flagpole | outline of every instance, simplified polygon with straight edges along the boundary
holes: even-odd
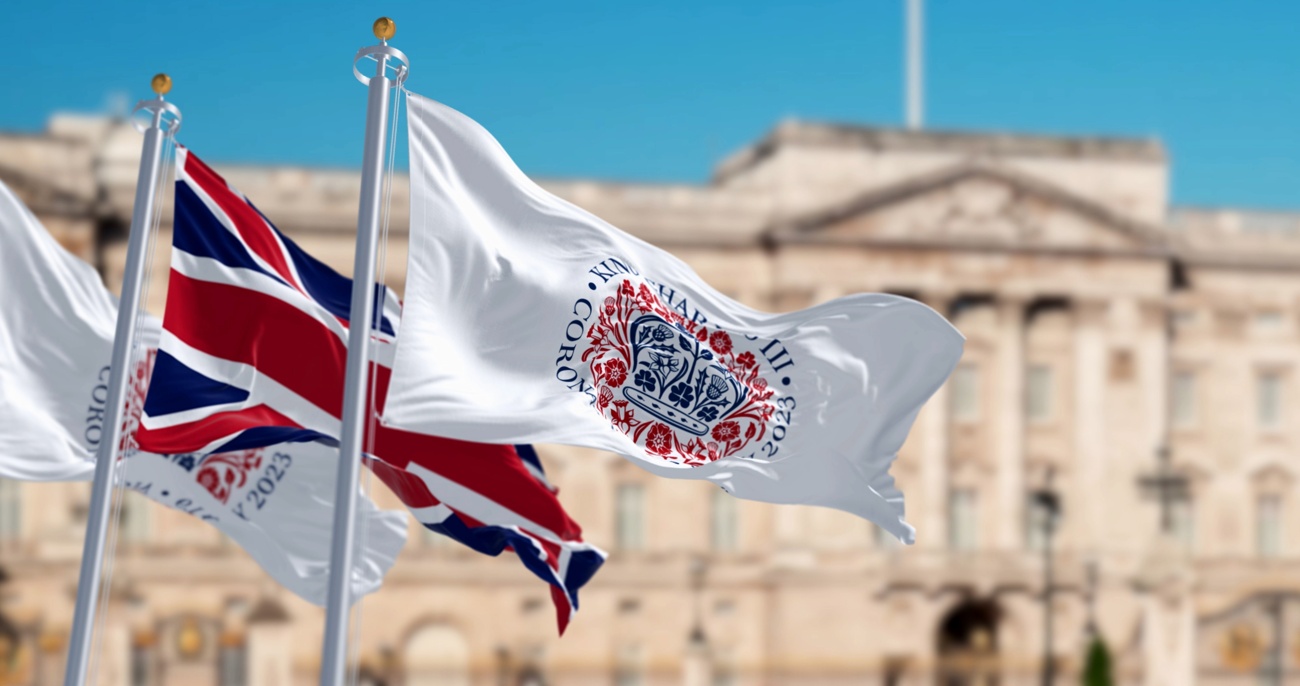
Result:
[[[402,52],[387,44],[395,33],[395,24],[390,18],[382,17],[374,22],[372,29],[381,44],[360,49],[354,59],[353,72],[360,81],[368,86],[368,100],[351,305],[338,471],[327,599],[326,627],[323,639],[320,686],[342,686],[345,679],[351,597],[351,579],[358,484],[368,396],[370,330],[374,320],[377,241],[382,207],[381,202],[390,96],[393,87],[402,83],[408,71],[409,61]],[[364,59],[373,59],[377,62],[374,77],[365,77],[356,66]],[[390,80],[386,72],[391,65],[396,71]]]
[[[131,374],[128,368],[133,350],[141,289],[145,268],[147,238],[155,212],[164,138],[175,133],[180,128],[181,116],[177,107],[163,100],[173,84],[167,74],[157,74],[150,83],[156,98],[138,102],[132,114],[143,111],[152,115],[149,126],[135,125],[144,135],[113,348],[101,439],[98,447],[64,681],[65,686],[82,686],[85,681],[99,592],[111,502],[114,469],[123,430],[126,390]]]

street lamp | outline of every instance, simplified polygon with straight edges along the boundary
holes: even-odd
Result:
[[[1055,664],[1052,651],[1053,641],[1053,573],[1052,540],[1059,523],[1062,509],[1058,492],[1052,488],[1054,468],[1049,468],[1042,488],[1031,492],[1032,502],[1039,515],[1038,520],[1043,536],[1043,598],[1044,608],[1042,686],[1052,686],[1055,678]]]
[[[702,601],[703,589],[709,562],[702,556],[696,556],[691,559],[689,571],[694,605],[692,626],[687,638],[687,648],[683,666],[682,683],[686,686],[706,686],[711,679],[711,669],[708,642],[704,627]]]
[[[1190,499],[1189,477],[1173,467],[1170,448],[1166,443],[1157,450],[1157,471],[1153,474],[1141,477],[1138,484],[1144,494],[1159,500],[1161,511],[1160,528],[1163,535],[1172,535],[1174,531],[1174,505]]]
[[[494,649],[497,677],[497,686],[509,686],[510,676],[511,650],[504,644],[498,644]]]

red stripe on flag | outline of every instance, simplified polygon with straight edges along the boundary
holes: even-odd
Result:
[[[565,632],[572,616],[572,608],[567,595],[561,587],[551,583],[550,589],[553,602],[556,608],[558,632],[562,636]]]
[[[156,429],[149,429],[140,425],[135,434],[135,440],[142,451],[164,454],[176,454],[196,452],[216,441],[247,429],[268,426],[303,428],[291,419],[264,405],[213,414],[194,422]]]
[[[164,328],[192,347],[215,357],[251,365],[333,415],[341,416],[344,359],[347,345],[316,319],[274,296],[237,286],[193,279],[173,270],[170,275],[169,288],[177,290],[175,299],[170,295]],[[376,403],[381,413],[391,377],[391,369],[372,361],[370,378]],[[337,362],[333,371],[322,367],[306,368],[302,360],[319,358],[316,349]],[[261,345],[261,336],[281,336],[277,343]]]
[[[225,214],[250,250],[265,261],[279,276],[296,289],[302,290],[290,269],[278,239],[263,217],[241,196],[233,191],[223,178],[191,152],[186,155],[185,170],[191,181],[205,192]]]
[[[365,459],[365,463],[371,470],[399,499],[405,506],[413,508],[424,508],[438,506],[440,502],[429,490],[427,486],[421,479],[410,473],[396,468],[381,460],[371,459]]]
[[[380,425],[375,432],[374,454],[400,469],[406,469],[411,464],[417,464],[445,478],[495,501],[532,522],[553,532],[563,540],[580,540],[581,528],[567,514],[553,493],[541,485],[526,468],[512,446],[483,444],[408,432]]]
[[[336,335],[311,316],[275,297],[246,288],[192,279],[174,270],[169,279],[169,293],[164,328],[189,346],[214,357],[249,365],[335,417],[341,416],[343,379],[346,345]]]

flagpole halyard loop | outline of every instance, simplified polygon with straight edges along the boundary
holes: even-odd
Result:
[[[378,61],[384,58],[388,59],[384,67],[394,69],[393,85],[398,86],[404,83],[409,73],[410,59],[400,50],[384,43],[377,45],[361,48],[354,57],[353,70],[354,76],[363,84],[368,86],[372,77],[364,75],[358,67],[362,60]]]
[[[144,133],[155,125],[155,121],[146,123],[143,119],[135,118],[134,115],[143,111],[149,113],[166,135],[174,135],[180,129],[182,117],[179,109],[171,103],[164,100],[160,96],[150,100],[140,100],[132,110],[132,125],[137,131]]]

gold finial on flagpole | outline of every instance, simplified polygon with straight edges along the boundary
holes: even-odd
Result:
[[[151,81],[151,87],[154,93],[160,96],[165,95],[170,92],[172,85],[172,80],[170,76],[164,73],[159,73],[154,76]]]
[[[395,34],[396,29],[394,20],[388,17],[381,17],[373,22],[372,30],[375,36],[381,40],[386,41],[391,39]]]

